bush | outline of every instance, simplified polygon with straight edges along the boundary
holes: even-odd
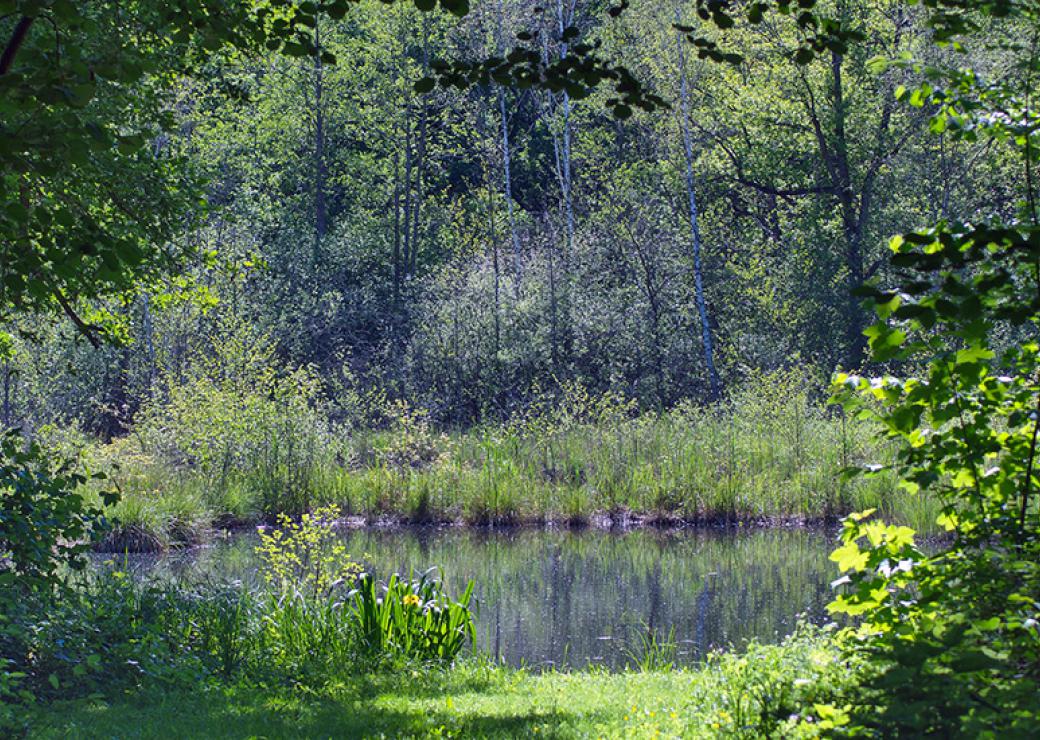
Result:
[[[42,613],[55,603],[55,593],[64,589],[69,571],[83,570],[90,539],[104,524],[103,505],[113,504],[119,496],[103,489],[99,504],[90,503],[82,492],[88,477],[77,470],[72,461],[47,455],[36,442],[26,443],[18,431],[9,431],[0,440],[0,705],[12,699],[31,700],[39,687],[32,682],[25,665],[35,651],[32,646],[41,625],[27,617]],[[0,706],[0,729],[14,721],[9,707]],[[38,604],[46,605],[44,609],[33,609]]]
[[[18,431],[9,431],[0,440],[0,585],[1,593],[53,590],[61,584],[61,569],[66,567],[78,570],[85,566],[84,554],[88,549],[87,539],[104,520],[103,508],[88,502],[81,489],[88,477],[76,470],[73,461],[49,457],[36,442],[26,443]],[[102,491],[101,504],[110,505],[118,501],[118,495],[109,491]]]
[[[144,452],[161,465],[205,477],[210,496],[218,500],[244,475],[256,489],[259,507],[268,516],[278,512],[301,513],[310,508],[319,467],[328,455],[332,439],[322,384],[313,368],[284,368],[275,360],[273,342],[241,322],[231,321],[211,344],[210,353],[193,358],[183,375],[165,377],[165,389],[141,410],[134,431]]]

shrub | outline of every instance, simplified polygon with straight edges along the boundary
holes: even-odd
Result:
[[[334,531],[337,508],[333,505],[329,505],[304,515],[294,522],[286,513],[279,515],[279,528],[260,528],[260,545],[255,549],[261,555],[264,567],[263,576],[268,585],[276,585],[279,592],[298,592],[312,599],[328,598],[337,587],[351,584],[361,571],[360,566],[352,560]]]
[[[104,519],[102,507],[88,502],[81,489],[88,477],[76,470],[73,461],[49,457],[36,442],[26,443],[18,431],[9,431],[0,440],[0,587],[3,593],[30,590],[51,590],[61,584],[60,568],[82,569],[85,565],[84,553],[89,549],[87,539]],[[110,491],[102,491],[101,504],[110,505],[118,501],[118,495]]]
[[[67,573],[84,569],[88,540],[104,523],[103,505],[114,503],[119,496],[108,490],[101,490],[100,505],[89,502],[82,492],[88,477],[76,469],[72,461],[47,455],[36,442],[27,443],[17,431],[9,431],[0,440],[0,705],[11,699],[31,700],[37,688],[32,682],[25,665],[33,653],[32,643],[39,626],[27,617],[34,614],[33,605],[53,605],[55,592],[64,587]],[[14,720],[9,707],[0,706],[0,731]]]
[[[184,373],[165,377],[165,389],[141,410],[134,432],[145,452],[161,463],[204,476],[217,496],[226,491],[238,475],[247,475],[257,490],[261,509],[266,513],[284,512],[301,513],[310,507],[317,468],[331,439],[322,384],[313,368],[285,368],[275,360],[273,342],[242,323],[231,320],[222,335],[212,339],[210,353],[194,358]]]
[[[389,433],[383,442],[376,450],[378,461],[389,468],[425,468],[430,467],[446,459],[447,437],[436,435],[432,428],[428,410],[414,408],[404,401],[395,401],[387,404],[384,412],[389,421]]]
[[[1016,148],[1027,175],[1028,187],[1020,218],[968,224],[944,223],[894,238],[891,243],[895,284],[887,291],[871,285],[864,289],[880,320],[866,331],[874,361],[894,364],[904,376],[862,377],[839,373],[835,383],[837,397],[852,411],[876,421],[898,448],[894,468],[910,492],[929,491],[944,504],[940,522],[952,536],[932,554],[916,546],[913,531],[856,515],[845,520],[841,546],[834,554],[848,587],[831,608],[864,619],[848,647],[869,657],[873,670],[852,718],[855,729],[890,736],[1036,737],[1040,732],[1040,466],[1037,461],[1040,432],[1040,299],[1040,229],[1030,175],[1037,162],[1036,115],[1027,105],[1039,59],[1036,46],[1019,45],[1007,56],[1008,70],[990,81],[972,71],[929,68],[928,81],[908,96],[913,105],[934,105],[933,129]],[[1036,29],[1040,16],[1036,4],[1011,4],[997,8],[983,4],[975,6],[982,13]]]

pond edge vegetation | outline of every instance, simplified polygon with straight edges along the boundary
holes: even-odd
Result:
[[[113,527],[96,546],[103,551],[152,551],[204,543],[214,531],[268,523],[284,512],[295,516],[317,507],[333,505],[348,525],[532,526],[595,527],[788,526],[833,523],[848,512],[870,507],[923,529],[933,525],[938,511],[926,497],[907,495],[889,474],[851,480],[841,474],[847,467],[886,455],[868,424],[852,421],[811,394],[800,370],[762,375],[709,410],[687,405],[662,413],[637,413],[632,403],[612,393],[597,397],[578,384],[565,385],[507,424],[460,432],[435,431],[425,411],[381,397],[366,399],[364,417],[379,424],[335,420],[313,386],[306,385],[313,397],[268,400],[269,385],[244,395],[239,378],[232,396],[205,383],[186,398],[155,402],[129,436],[105,446],[89,443],[67,431],[50,446],[64,446],[119,487],[123,499],[111,512]]]

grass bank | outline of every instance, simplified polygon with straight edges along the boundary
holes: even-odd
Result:
[[[330,683],[321,689],[277,689],[245,686],[211,687],[190,691],[148,691],[124,698],[55,702],[33,713],[29,737],[46,738],[134,737],[138,738],[463,737],[617,737],[760,737],[802,731],[813,737],[814,703],[830,701],[846,687],[850,674],[824,634],[804,632],[777,646],[752,645],[744,654],[718,654],[699,668],[536,674],[473,659],[447,669],[401,671],[392,675],[372,675]]]
[[[480,525],[627,523],[670,524],[811,522],[832,519],[858,509],[877,508],[887,517],[926,531],[933,525],[938,508],[929,500],[901,492],[891,474],[845,480],[840,471],[863,462],[885,462],[890,453],[867,424],[850,420],[818,401],[794,375],[731,393],[725,402],[708,407],[685,404],[666,412],[636,414],[631,404],[614,397],[592,397],[578,389],[531,408],[505,424],[458,431],[437,431],[426,413],[403,404],[385,404],[376,423],[363,426],[339,424],[302,402],[227,415],[226,408],[240,397],[228,395],[218,414],[201,401],[143,415],[133,433],[108,445],[80,445],[93,467],[108,471],[124,494],[113,514],[119,525],[104,543],[108,550],[152,550],[197,542],[215,527],[266,521],[281,512],[296,514],[331,503],[344,515],[368,522],[445,523]]]

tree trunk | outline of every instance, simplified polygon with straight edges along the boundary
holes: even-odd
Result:
[[[508,119],[504,92],[500,89],[498,94],[502,134],[503,160],[504,197],[506,204],[513,254],[514,292],[518,298],[521,288],[523,268],[523,257],[515,217],[511,181],[511,157]]]
[[[571,304],[571,292],[573,272],[575,223],[572,192],[571,123],[571,101],[568,93],[565,89],[562,94],[562,130],[558,138],[554,136],[554,153],[564,221],[564,246],[561,257],[561,284],[558,299],[561,347],[563,359],[569,362],[573,347]],[[573,22],[576,0],[562,0],[556,0],[557,31],[560,36],[560,59],[566,58],[570,45],[563,37],[565,31]]]
[[[4,365],[4,386],[3,409],[3,427],[6,429],[13,427],[13,412],[12,385],[13,373],[9,360],[5,360]]]
[[[394,310],[396,314],[400,299],[402,271],[401,207],[400,154],[395,148],[394,159],[393,213],[393,286],[392,290]]]
[[[500,275],[499,252],[494,201],[494,190],[488,177],[487,187],[488,205],[489,239],[492,255],[493,277],[493,296],[494,326],[493,343],[494,355],[493,362],[497,370],[498,361],[500,350],[501,328],[500,307]]]
[[[315,100],[314,120],[315,128],[314,165],[314,213],[315,221],[313,259],[315,266],[320,265],[321,253],[321,246],[327,230],[326,192],[325,131],[323,89],[323,68],[321,57],[322,50],[318,22],[316,18],[315,28],[314,88]]]
[[[866,185],[858,203],[853,187],[849,162],[845,122],[846,116],[842,75],[843,55],[832,51],[831,58],[832,86],[835,140],[833,147],[833,164],[834,186],[840,203],[843,227],[846,243],[846,266],[848,271],[846,328],[848,349],[846,361],[850,368],[858,368],[862,361],[867,343],[863,334],[864,320],[859,298],[854,295],[854,291],[861,286],[865,278],[862,246],[864,220],[869,202],[869,192]]]
[[[406,108],[405,125],[405,140],[404,153],[405,161],[403,190],[404,194],[403,211],[403,249],[402,254],[405,280],[410,276],[412,241],[412,177],[413,169],[411,108],[409,103]]]
[[[709,377],[711,399],[718,399],[721,393],[721,385],[714,360],[713,343],[705,296],[701,254],[702,243],[699,228],[699,222],[693,168],[693,149],[689,118],[689,95],[685,61],[685,52],[682,34],[677,34],[677,42],[680,80],[681,124],[685,158],[685,181],[688,199],[695,294],[695,300],[701,326],[701,335],[704,358]],[[677,8],[676,15],[679,23],[679,13]]]
[[[518,299],[520,294],[523,268],[521,247],[515,217],[511,178],[511,147],[509,131],[509,120],[504,91],[500,85],[498,89],[498,104],[500,116],[502,143],[503,190],[507,211],[513,255],[512,262],[514,281],[514,294]],[[497,53],[501,54],[503,49],[503,0],[499,0],[497,7],[496,48]]]

